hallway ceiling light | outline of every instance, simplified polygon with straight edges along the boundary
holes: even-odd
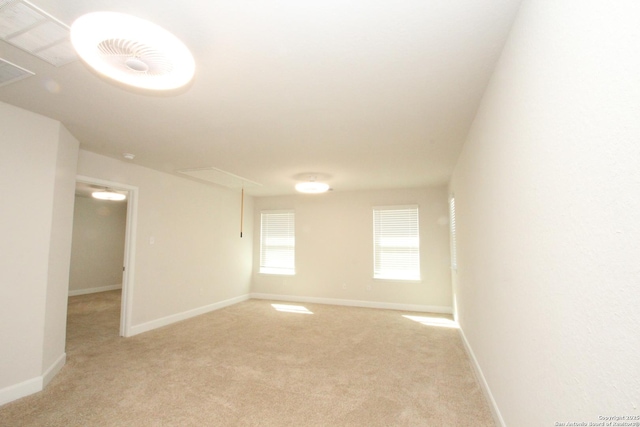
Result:
[[[109,189],[105,189],[105,190],[93,192],[92,197],[102,200],[117,201],[121,201],[126,199],[126,194],[119,193]]]
[[[153,23],[133,16],[114,12],[94,12],[82,16],[74,21],[71,27],[71,41],[75,49],[84,62],[101,74],[118,82],[143,89],[158,90],[167,90],[176,89],[185,85],[192,80],[195,70],[195,63],[191,52],[177,37]]]

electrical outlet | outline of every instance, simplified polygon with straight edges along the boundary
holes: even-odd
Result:
[[[343,283],[342,286],[343,289],[346,289],[347,287],[346,283]]]
[[[371,291],[372,288],[371,285],[367,285],[366,288],[367,291]]]

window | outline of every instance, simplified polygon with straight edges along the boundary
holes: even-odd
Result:
[[[389,207],[377,207],[373,208],[374,224],[374,279],[407,280],[420,280],[420,268],[418,212],[418,206],[391,206]]]
[[[295,275],[295,213],[291,210],[284,211],[265,211],[261,213],[260,267],[260,273],[270,274]]]
[[[451,260],[451,269],[457,270],[457,253],[456,230],[456,225],[455,202],[455,197],[451,196],[449,205],[450,209],[450,238]]]

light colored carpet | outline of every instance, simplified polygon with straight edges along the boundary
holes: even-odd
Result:
[[[119,290],[69,298],[67,364],[44,391],[0,407],[0,425],[9,426],[494,426],[489,409],[474,376],[456,329],[425,325],[406,318],[398,311],[304,304],[314,314],[305,314],[275,311],[271,301],[252,300],[130,338],[118,338],[119,310]]]

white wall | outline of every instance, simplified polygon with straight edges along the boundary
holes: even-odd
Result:
[[[45,339],[43,360],[44,384],[45,386],[65,363],[66,326],[67,302],[72,233],[75,180],[78,156],[79,142],[63,125],[59,124],[58,133],[58,148],[56,162],[55,177],[51,184],[53,188],[52,227],[49,249],[48,279],[47,286],[45,322]]]
[[[304,195],[255,198],[254,209],[254,260],[252,293],[291,297],[298,300],[313,299],[372,302],[379,306],[400,305],[413,305],[435,310],[450,310],[452,301],[449,266],[448,218],[447,191],[445,187],[423,189],[325,193],[320,195]],[[373,237],[372,206],[401,205],[418,204],[420,216],[422,283],[373,280]],[[296,214],[296,276],[276,276],[259,274],[260,210],[294,209]]]
[[[455,289],[461,326],[506,426],[552,426],[556,422],[597,422],[599,416],[640,414],[640,309],[640,25],[640,2],[624,0],[613,2],[562,0],[543,1],[525,0],[459,159],[450,188],[456,195],[458,238],[458,270]]]
[[[46,381],[43,375],[55,373],[64,361],[64,340],[66,320],[66,289],[68,277],[68,262],[71,233],[70,212],[73,202],[73,189],[78,143],[58,122],[0,102],[0,188],[4,201],[0,212],[0,307],[0,404],[39,390]]]
[[[72,295],[98,289],[111,288],[122,285],[124,257],[127,205],[127,201],[106,201],[88,197],[75,197],[69,290]]]
[[[78,174],[89,177],[138,187],[137,237],[135,244],[135,277],[133,286],[132,327],[136,333],[179,319],[183,315],[223,301],[248,295],[250,289],[252,258],[252,197],[245,197],[245,237],[239,238],[240,193],[223,188],[210,186],[82,150],[80,150]]]

